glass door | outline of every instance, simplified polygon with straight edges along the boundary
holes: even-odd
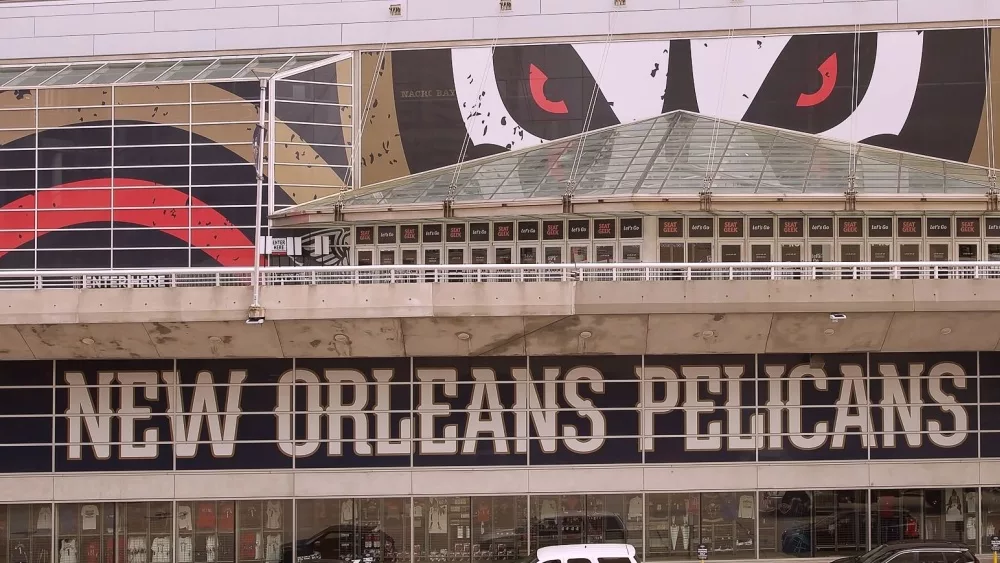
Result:
[[[892,259],[892,247],[890,242],[871,242],[869,245],[869,258],[871,262],[890,262]],[[873,266],[871,273],[871,279],[889,279],[890,276],[888,268],[877,268]]]
[[[920,244],[915,242],[909,242],[907,243],[900,243],[898,248],[900,262],[917,262],[921,260]],[[919,278],[919,268],[902,268],[901,274],[901,279],[915,279]]]
[[[840,262],[851,263],[860,263],[862,260],[862,244],[852,242],[850,243],[841,243],[839,247]],[[860,268],[850,267],[844,269],[841,274],[843,279],[860,279]]]
[[[681,263],[685,263],[684,250],[684,244],[680,242],[660,242],[659,249],[659,262],[664,264]],[[663,279],[676,280],[683,280],[683,271],[668,269],[661,273]]]
[[[936,262],[946,262],[951,260],[950,252],[951,248],[950,242],[940,241],[927,243],[927,256],[929,261]],[[941,279],[949,277],[949,269],[946,267],[936,267],[932,273],[936,278]]]
[[[706,242],[693,242],[688,244],[688,261],[692,263],[708,263],[712,262],[712,243]],[[706,279],[712,276],[708,270],[702,270],[694,269],[691,274],[692,279]]]

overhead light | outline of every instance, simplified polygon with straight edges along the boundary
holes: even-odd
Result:
[[[349,340],[347,336],[343,334],[336,334],[333,339],[337,342],[342,342],[340,343],[346,342]]]
[[[614,0],[614,6],[617,7],[625,7],[626,5],[626,0]]]
[[[460,332],[456,335],[459,340],[468,341],[471,337],[470,333],[464,332]]]
[[[835,332],[836,331],[832,328],[827,328],[823,331],[825,335],[833,335]]]
[[[940,333],[943,335],[948,335],[952,333],[952,329],[948,327],[947,327],[940,329]]]
[[[707,338],[715,337],[718,333],[714,330],[703,330],[701,334],[702,337]]]
[[[502,12],[511,11],[512,9],[512,0],[500,0],[500,11]]]
[[[389,4],[389,12],[390,16],[396,17],[402,15],[402,9],[401,4]]]
[[[214,345],[222,344],[223,340],[223,339],[217,336],[209,336],[208,341]]]
[[[85,337],[80,340],[81,343],[89,346],[90,345],[94,345],[96,341],[93,338],[89,337]]]
[[[251,325],[261,325],[265,320],[265,315],[264,308],[259,305],[251,305],[248,310],[246,324]]]
[[[581,331],[579,335],[580,338],[585,340],[591,338],[594,334],[590,331]]]

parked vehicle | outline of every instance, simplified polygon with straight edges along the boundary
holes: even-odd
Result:
[[[529,563],[567,563],[571,561],[578,563],[582,560],[591,563],[636,563],[636,551],[633,545],[619,543],[613,544],[592,544],[558,545],[539,548],[535,557],[531,559]]]

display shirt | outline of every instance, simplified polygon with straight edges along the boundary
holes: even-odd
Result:
[[[265,514],[266,514],[265,528],[270,529],[280,529],[281,511],[280,503],[276,501],[268,501],[266,504]]]
[[[77,547],[75,539],[69,539],[65,540],[60,540],[59,563],[78,563]]]
[[[191,563],[193,560],[193,538],[189,536],[181,536],[178,541],[178,559],[179,563]]]
[[[193,530],[190,505],[179,505],[177,509],[177,526],[179,531],[189,531]]]
[[[98,525],[99,511],[97,506],[92,504],[82,506],[81,510],[82,528],[85,531],[92,531],[97,529]]]
[[[51,530],[52,526],[52,513],[50,508],[46,506],[41,508],[38,513],[36,524],[36,529],[40,531],[47,530]],[[66,532],[68,531],[64,530],[62,531]]]

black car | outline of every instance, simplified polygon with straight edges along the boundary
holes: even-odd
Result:
[[[297,542],[296,547],[295,560],[299,562],[328,561],[371,563],[397,563],[397,552],[394,539],[377,527],[370,526],[336,525],[327,528],[309,538]],[[282,548],[282,563],[292,563],[292,544],[285,544]]]
[[[890,519],[882,518],[874,511],[867,515],[865,510],[844,510],[832,515],[818,517],[815,521],[792,526],[783,531],[781,538],[781,549],[783,553],[800,556],[823,556],[821,546],[837,545],[845,548],[853,544],[857,546],[857,552],[864,548],[860,546],[866,541],[866,529],[870,522],[879,522],[873,532],[873,541],[893,542],[899,540],[909,540],[918,539],[920,535],[917,519],[907,511],[903,510]]]
[[[977,560],[972,554],[967,546],[958,542],[939,540],[903,540],[883,544],[862,555],[837,559],[830,563],[973,563]]]

